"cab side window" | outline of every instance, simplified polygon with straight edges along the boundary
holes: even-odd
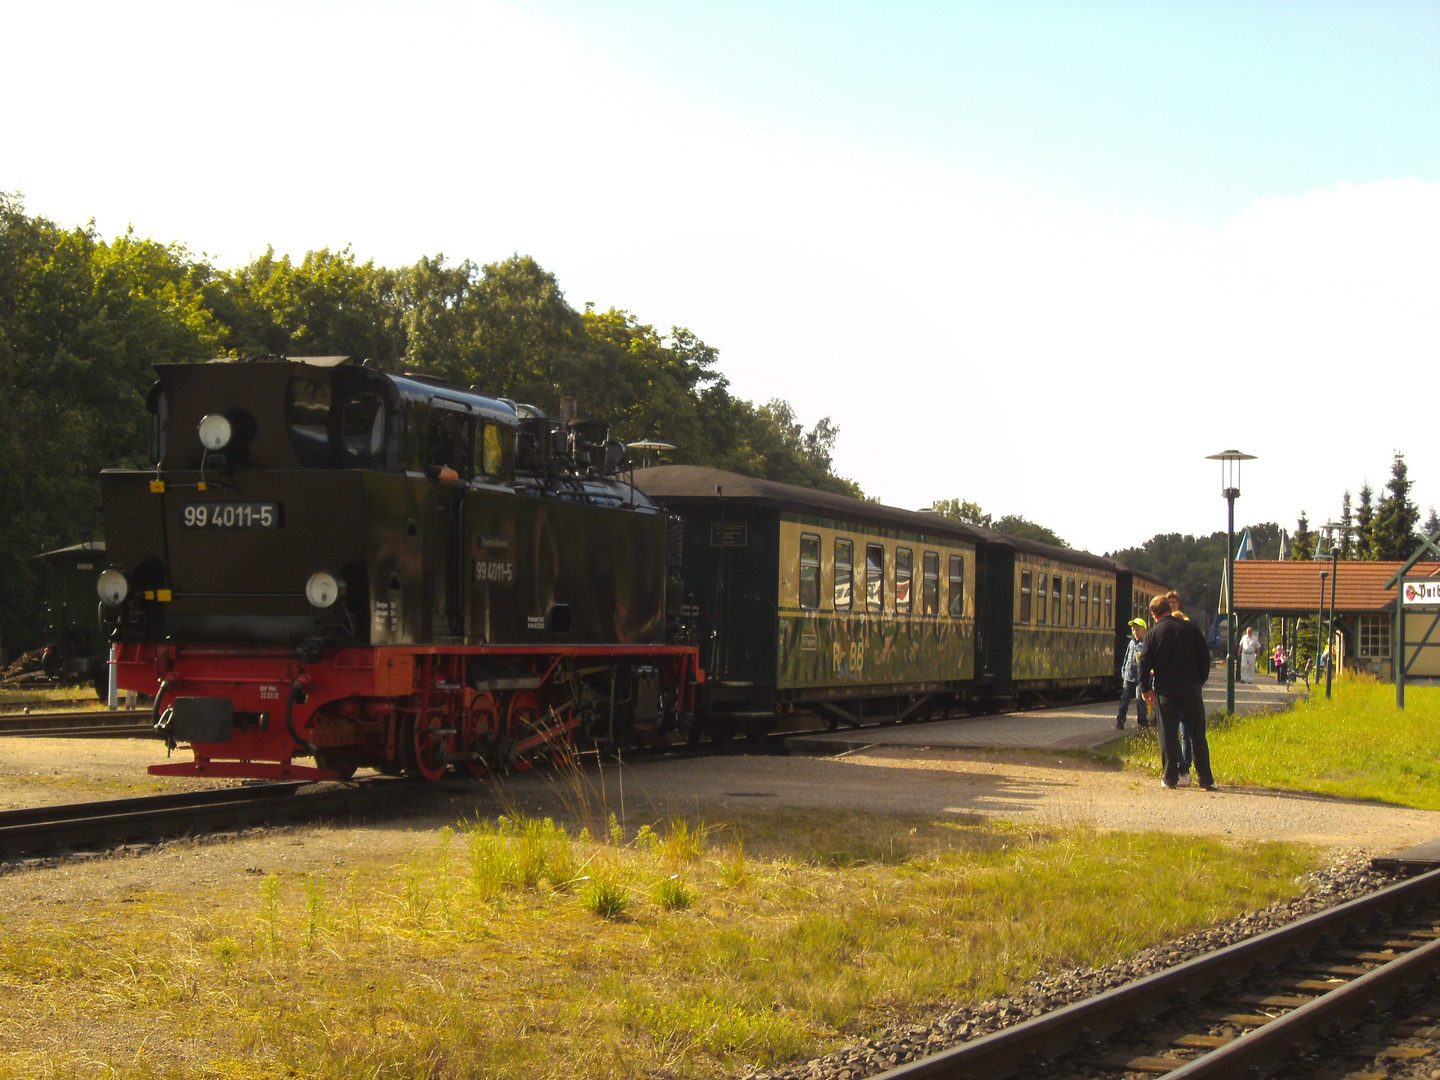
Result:
[[[331,465],[330,414],[332,399],[332,387],[328,379],[313,379],[297,376],[290,380],[287,392],[286,412],[291,444],[304,467],[323,468]]]
[[[452,469],[463,479],[468,479],[472,457],[470,450],[470,417],[466,412],[440,407],[432,407],[427,433],[425,463],[427,467]]]
[[[475,470],[477,475],[508,484],[512,480],[507,462],[506,443],[508,437],[513,445],[512,430],[503,425],[491,422],[481,422],[478,426],[475,448]]]
[[[366,464],[374,461],[381,455],[385,445],[386,425],[386,412],[384,402],[379,393],[365,389],[344,400],[340,407],[339,438],[345,456],[350,464]]]

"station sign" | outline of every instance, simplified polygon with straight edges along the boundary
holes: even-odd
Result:
[[[1403,605],[1440,605],[1440,579],[1420,581],[1406,581],[1402,583],[1401,593]]]

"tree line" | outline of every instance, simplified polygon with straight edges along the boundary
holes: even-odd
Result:
[[[0,193],[0,373],[9,416],[0,430],[0,602],[0,646],[10,651],[38,640],[40,598],[35,554],[101,536],[98,473],[104,467],[146,467],[147,399],[155,365],[248,355],[347,355],[370,360],[383,369],[422,372],[558,414],[562,399],[573,399],[578,416],[607,420],[621,440],[657,439],[675,445],[674,463],[707,465],[820,490],[860,496],[858,485],[834,474],[831,458],[838,430],[827,417],[807,428],[787,401],[758,404],[734,396],[717,365],[719,352],[684,327],[661,331],[623,309],[573,308],[554,275],[523,254],[485,265],[434,255],[397,269],[360,261],[349,249],[310,251],[299,262],[271,250],[238,269],[219,268],[178,243],[164,244],[132,233],[106,240],[93,227],[66,227],[26,213],[19,195]]]
[[[984,511],[979,504],[966,500],[952,498],[933,501],[929,511],[951,519],[993,530],[1008,536],[1036,541],[1063,548],[1071,546],[1049,528],[1029,520],[1020,515],[1009,514],[996,517]]]

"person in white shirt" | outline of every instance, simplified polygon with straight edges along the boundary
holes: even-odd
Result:
[[[1257,658],[1261,647],[1260,640],[1254,631],[1253,627],[1247,627],[1239,643],[1240,657],[1240,672],[1242,682],[1252,683],[1256,681]]]

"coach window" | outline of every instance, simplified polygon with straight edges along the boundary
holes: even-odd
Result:
[[[835,611],[850,611],[852,607],[852,593],[854,550],[853,541],[846,539],[837,539],[835,543],[834,598]]]
[[[1036,597],[1036,625],[1044,625],[1047,621],[1048,589],[1048,574],[1042,572],[1036,575],[1037,592]]]
[[[939,552],[925,551],[922,558],[922,614],[929,616],[939,615]]]
[[[1113,601],[1113,591],[1114,587],[1111,583],[1106,583],[1104,593],[1104,621],[1102,625],[1112,628],[1115,624]]]
[[[1090,582],[1082,581],[1079,586],[1079,625],[1087,628],[1090,624],[1090,613],[1089,594]]]
[[[1057,627],[1063,625],[1062,618],[1062,578],[1058,575],[1054,575],[1051,581],[1052,587],[1051,591],[1052,613],[1051,624]]]
[[[951,555],[949,559],[948,582],[948,614],[954,618],[962,618],[965,612],[964,593],[964,560],[962,555]]]
[[[1020,589],[1017,621],[1021,624],[1029,624],[1031,620],[1033,597],[1032,589],[1033,571],[1026,570],[1021,572],[1020,579]]]
[[[1096,581],[1092,586],[1092,614],[1091,625],[1100,629],[1105,625],[1102,619],[1102,584]]]
[[[818,535],[802,534],[800,539],[799,554],[799,601],[801,609],[816,610],[820,607],[820,539]]]
[[[1073,628],[1076,624],[1075,594],[1076,584],[1075,578],[1067,576],[1065,580],[1066,584],[1065,600],[1066,604],[1066,625]]]
[[[884,608],[884,571],[885,555],[883,545],[869,544],[866,548],[866,580],[867,610],[871,612],[882,612]]]
[[[912,609],[912,595],[911,590],[913,574],[913,554],[910,548],[896,548],[896,572],[895,605],[897,612],[910,613]]]

